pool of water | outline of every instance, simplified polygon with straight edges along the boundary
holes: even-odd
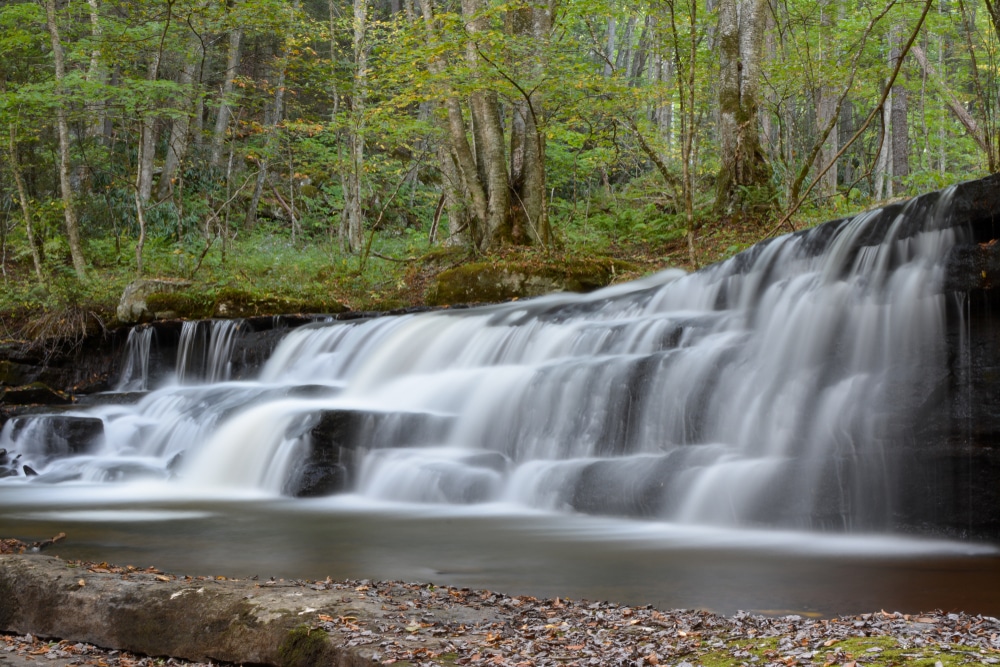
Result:
[[[40,541],[63,530],[68,539],[46,552],[66,558],[156,567],[177,573],[236,577],[397,579],[489,589],[511,594],[612,601],[665,608],[703,608],[727,615],[742,610],[774,614],[794,613],[827,616],[879,610],[910,612],[938,609],[1000,615],[1000,551],[992,545],[874,535],[836,535],[789,531],[730,529],[531,511],[511,505],[449,506],[379,503],[349,495],[309,501],[260,496],[179,495],[170,486],[69,486],[15,485],[0,488],[0,535]]]

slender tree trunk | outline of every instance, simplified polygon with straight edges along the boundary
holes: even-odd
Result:
[[[816,112],[816,122],[817,130],[821,136],[831,122],[836,123],[835,117],[838,111],[838,96],[833,86],[823,82],[817,91]],[[822,169],[834,159],[839,149],[837,128],[835,123],[834,127],[821,147],[815,162],[817,171]],[[831,197],[837,193],[837,165],[833,164],[822,177],[817,190],[821,196]],[[820,21],[822,33],[829,33],[830,29],[833,24],[833,14],[836,5],[831,1],[827,6],[823,7]],[[822,64],[826,59],[831,58],[835,54],[823,53],[822,44],[819,59]]]
[[[892,88],[891,134],[892,138],[891,147],[893,190],[896,195],[903,193],[906,188],[904,180],[909,174],[908,102],[907,90],[898,81]],[[894,27],[891,33],[892,45],[889,65],[894,66],[901,56],[901,35],[898,28]]]
[[[874,197],[877,201],[882,199],[884,189],[888,189],[884,196],[887,198],[892,196],[891,187],[891,178],[886,178],[891,167],[891,161],[889,160],[890,144],[889,140],[892,97],[890,92],[883,107],[881,115],[881,134],[878,157],[875,170]]]
[[[70,173],[71,164],[70,155],[70,140],[67,116],[65,105],[66,99],[63,84],[65,76],[65,62],[57,22],[55,0],[45,0],[47,25],[50,36],[55,66],[56,88],[60,98],[56,108],[60,158],[59,169],[60,184],[64,210],[65,227],[74,270],[81,279],[86,276],[86,267],[75,208]]]
[[[536,242],[546,246],[551,239],[546,206],[545,135],[544,127],[538,127],[543,121],[541,96],[537,91],[527,95],[522,94],[513,104],[510,136],[510,171],[512,239],[515,243]],[[508,31],[512,35],[541,46],[547,43],[551,26],[551,17],[549,9],[543,6],[522,6],[508,13]],[[538,48],[533,59],[536,69],[544,68],[545,48]]]
[[[32,258],[34,270],[39,283],[44,283],[42,249],[35,233],[33,218],[30,202],[27,193],[27,188],[21,170],[17,153],[15,129],[11,123],[9,141],[9,157],[11,170],[13,174],[25,223],[25,229]]]
[[[616,35],[616,19],[612,17],[608,19],[607,43],[604,55],[605,61],[603,72],[605,77],[609,77],[613,74],[614,70]]]
[[[141,119],[141,125],[137,171],[134,191],[137,219],[140,231],[135,250],[138,276],[144,273],[143,254],[147,233],[146,207],[151,197],[153,176],[153,165],[155,154],[156,132],[156,119],[152,109],[146,109]],[[171,17],[168,11],[166,24],[161,35],[160,46],[152,56],[147,76],[148,81],[154,82],[158,79],[159,69],[163,51],[163,40],[169,27]]]
[[[99,45],[102,39],[103,32],[100,22],[100,0],[88,0],[91,28],[91,35],[95,43],[95,47],[92,51],[86,80],[90,83],[102,84],[106,83],[108,75],[107,69],[101,64]],[[102,136],[104,132],[105,106],[103,99],[87,104],[89,117],[86,126],[86,136],[93,138]]]
[[[353,45],[355,69],[348,143],[349,158],[346,182],[345,203],[347,216],[348,246],[352,252],[360,252],[363,247],[363,194],[362,190],[365,150],[365,109],[367,90],[367,46],[366,42],[368,5],[366,0],[353,0]]]
[[[767,201],[771,171],[760,145],[758,125],[758,95],[767,4],[765,0],[722,0],[719,4],[719,49],[720,53],[719,124],[721,167],[717,178],[716,211],[726,214],[746,213],[745,207]]]
[[[187,58],[183,65],[178,81],[182,89],[182,105],[183,113],[172,122],[164,164],[157,187],[157,198],[163,200],[170,196],[173,190],[174,176],[186,157],[191,131],[191,121],[195,112],[194,101],[198,97],[194,84],[195,76],[201,57],[201,40],[194,34],[189,41]]]
[[[234,82],[240,58],[242,35],[242,29],[232,29],[229,34],[226,69],[219,101],[219,105],[212,137],[210,164],[216,168],[221,167],[224,150],[224,144],[231,113],[229,105],[234,86]]]

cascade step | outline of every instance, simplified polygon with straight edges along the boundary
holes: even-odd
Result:
[[[298,497],[310,497],[328,495],[349,489],[358,477],[358,467],[365,452],[370,449],[404,447],[443,441],[454,420],[453,416],[434,413],[373,411],[352,409],[332,409],[316,412],[308,422],[303,433],[310,444],[308,454],[293,471],[285,485],[284,494]]]

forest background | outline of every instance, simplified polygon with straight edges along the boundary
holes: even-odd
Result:
[[[467,263],[556,267],[605,257],[628,278],[670,265],[692,268],[729,256],[762,238],[1000,169],[1000,5],[986,0],[861,0],[0,0],[0,338],[33,337],[61,329],[87,331],[109,324],[122,289],[139,275],[186,280],[186,292],[208,303],[227,293],[264,309],[389,308],[421,302],[429,275]]]

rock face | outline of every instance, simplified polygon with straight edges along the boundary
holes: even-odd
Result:
[[[399,588],[391,600],[365,594],[369,587],[280,581],[262,582],[180,578],[153,571],[102,567],[103,572],[69,565],[52,557],[0,555],[0,631],[56,637],[150,655],[284,667],[310,667],[317,665],[348,667],[371,665],[379,650],[378,645],[357,646],[351,643],[351,630],[360,624],[397,629],[395,644],[444,654],[450,638],[439,638],[424,629],[435,627],[470,626],[460,641],[481,641],[485,634],[470,627],[493,620],[498,612],[448,603],[433,611],[421,610],[419,624],[398,612],[420,607],[420,590]]]
[[[309,453],[298,468],[291,473],[284,489],[285,494],[297,497],[311,497],[327,495],[346,490],[356,483],[362,453],[369,448],[378,448],[381,443],[403,446],[442,442],[452,422],[451,416],[422,413],[400,413],[354,410],[328,410],[317,414],[308,426]]]

